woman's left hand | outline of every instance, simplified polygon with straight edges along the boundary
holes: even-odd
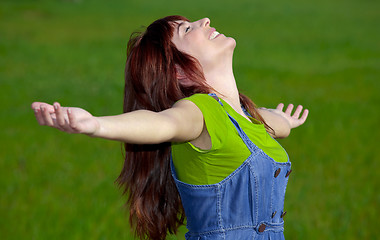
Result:
[[[306,121],[309,111],[308,109],[304,109],[304,110],[301,116],[300,115],[303,109],[303,105],[298,105],[294,113],[292,115],[292,113],[294,106],[293,104],[289,104],[285,111],[283,111],[284,105],[285,104],[281,103],[275,108],[277,109],[265,109],[281,116],[285,119],[286,119],[288,123],[290,128],[295,128],[301,125]]]
[[[285,104],[281,103],[274,109],[258,108],[259,113],[270,127],[274,131],[267,131],[271,136],[275,138],[283,138],[287,137],[290,133],[292,128],[295,128],[301,125],[306,121],[309,111],[308,109],[305,109],[301,115],[303,108],[301,105],[298,105],[294,113],[292,115],[292,111],[295,105],[289,104],[285,111],[283,109]]]

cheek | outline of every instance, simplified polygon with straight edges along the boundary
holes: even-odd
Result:
[[[197,32],[193,32],[188,35],[186,39],[181,46],[183,51],[195,57],[199,57],[205,49],[206,42],[205,41],[204,36],[202,36],[198,33]]]

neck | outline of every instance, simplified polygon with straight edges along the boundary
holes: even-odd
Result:
[[[226,61],[210,69],[204,69],[205,76],[207,83],[217,91],[217,95],[226,102],[237,112],[245,117],[246,117],[244,113],[241,108],[241,105],[239,97],[239,93],[233,72],[232,63],[232,57],[230,61]]]

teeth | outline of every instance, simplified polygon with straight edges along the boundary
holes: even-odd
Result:
[[[215,31],[211,34],[210,39],[210,40],[214,39],[218,34],[219,36],[219,32]]]

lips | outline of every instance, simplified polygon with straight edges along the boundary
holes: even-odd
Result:
[[[214,28],[213,31],[210,35],[209,39],[212,40],[217,37],[217,36],[221,33],[217,32]]]

